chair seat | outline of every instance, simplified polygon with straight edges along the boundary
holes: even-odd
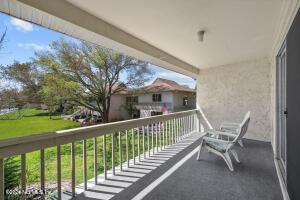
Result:
[[[224,153],[224,151],[225,153],[228,145],[229,144],[217,142],[213,141],[205,141],[206,145],[216,150]]]
[[[230,127],[232,128],[226,127],[222,127],[221,131],[222,130],[223,131],[227,131],[232,133],[233,134],[238,134],[237,128],[234,128]]]

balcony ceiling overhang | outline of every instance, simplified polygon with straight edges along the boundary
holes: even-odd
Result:
[[[177,0],[130,0],[126,1],[114,0],[38,0],[3,0],[0,7],[2,11],[15,16],[70,35],[109,47],[147,61],[196,78],[200,69],[248,60],[267,57],[272,49],[283,0],[253,0],[249,1],[241,0],[191,0],[187,1]],[[200,30],[205,30],[204,41],[200,42],[196,33]]]

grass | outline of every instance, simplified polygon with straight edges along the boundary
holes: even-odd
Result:
[[[24,116],[22,119],[16,120],[0,120],[0,139],[16,137],[36,134],[71,128],[78,127],[78,123],[62,119],[61,117],[55,115],[54,119],[50,119],[46,111],[35,109],[23,109]],[[36,152],[26,153],[26,170],[27,182],[30,184],[38,183],[40,180],[40,151],[34,151]],[[57,167],[56,163],[57,159],[57,150],[55,147],[45,149],[45,170],[46,182],[51,183],[56,183]],[[71,182],[71,148],[69,143],[61,146],[62,178],[63,182]],[[76,183],[78,184],[83,182],[83,148],[82,141],[75,142],[75,165]],[[94,171],[94,150],[93,139],[87,139],[87,172],[88,178],[92,178]],[[103,136],[97,138],[98,166],[97,170],[98,174],[103,173]],[[106,134],[106,141],[107,163],[108,170],[112,165],[112,157],[111,142],[112,134]],[[118,134],[114,134],[115,148],[115,166],[119,165],[119,157]],[[122,162],[126,162],[126,151],[125,146],[126,140],[124,131],[121,135],[122,143]],[[132,157],[132,130],[128,130],[129,152],[130,160]],[[138,144],[137,133],[135,133],[135,155],[137,155],[137,142]],[[142,133],[140,136],[140,152],[142,155]],[[10,113],[8,117],[11,118],[16,118],[17,113]],[[145,141],[146,151],[148,141],[145,134]],[[20,164],[20,156],[16,156],[15,158]],[[150,148],[152,145],[151,132],[150,134]],[[156,145],[156,140],[154,137],[154,148]]]
[[[20,111],[23,113],[23,117],[20,119],[16,119],[18,114],[17,112],[10,113],[6,115],[0,117],[0,140],[3,139],[12,138],[37,134],[51,132],[59,130],[68,129],[72,128],[79,127],[79,123],[67,120],[65,120],[59,116],[55,116],[50,119],[47,111],[36,109],[24,109]]]

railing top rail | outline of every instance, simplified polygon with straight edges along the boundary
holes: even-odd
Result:
[[[148,117],[136,119],[122,121],[110,123],[77,128],[59,131],[49,133],[39,134],[34,135],[2,140],[0,142],[0,159],[8,156],[16,155],[42,149],[70,143],[85,139],[102,136],[108,133],[115,132],[138,127],[171,119],[179,117],[183,117],[189,114],[194,114],[199,110],[196,109],[192,110],[184,111],[162,115]]]

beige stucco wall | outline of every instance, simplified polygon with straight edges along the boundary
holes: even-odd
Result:
[[[111,105],[109,115],[109,120],[111,121],[115,121],[129,119],[129,116],[127,111],[125,110],[124,105],[126,102],[126,96],[124,95],[120,95],[116,94],[111,97]]]
[[[201,107],[208,120],[215,129],[224,121],[229,122],[241,122],[247,110],[251,110],[251,122],[247,133],[245,137],[247,138],[267,141],[271,141],[272,121],[270,116],[271,102],[271,68],[268,59],[261,59],[244,62],[205,69],[201,70],[200,74],[197,81],[197,106]]]
[[[196,98],[194,93],[188,92],[173,92],[173,108],[174,112],[176,112],[191,109],[195,109],[196,105]],[[188,104],[187,106],[183,106],[183,97],[186,96],[188,97]]]

